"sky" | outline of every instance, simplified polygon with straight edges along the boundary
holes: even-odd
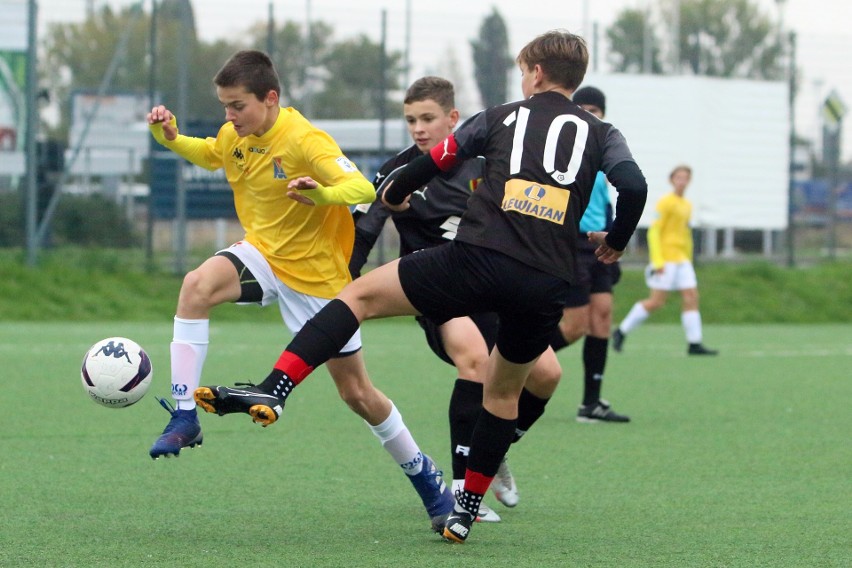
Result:
[[[239,0],[193,0],[198,34],[207,40],[237,36],[254,23],[268,19],[271,4],[274,19],[279,22],[290,20],[305,22],[310,18],[332,24],[337,39],[364,34],[379,42],[382,10],[386,11],[388,49],[410,54],[410,80],[429,73],[447,74],[447,60],[455,57],[461,70],[459,78],[449,77],[457,82],[461,110],[477,110],[479,103],[472,75],[470,40],[476,38],[481,21],[496,7],[508,26],[511,53],[516,53],[530,39],[549,29],[562,28],[584,35],[592,46],[598,45],[599,71],[606,71],[604,31],[622,9],[629,8],[652,9],[665,0],[466,0]],[[852,112],[852,32],[849,27],[848,0],[754,0],[765,14],[797,34],[797,56],[801,87],[795,108],[797,131],[807,138],[819,137],[819,112],[821,104],[832,91],[836,92]],[[39,0],[40,24],[82,19],[88,6],[100,6],[107,0]],[[844,120],[844,156],[852,158],[852,115]],[[115,5],[128,5],[132,0],[108,0]],[[599,42],[592,38],[596,23]],[[405,25],[410,13],[410,31]],[[521,96],[518,88],[512,96]]]

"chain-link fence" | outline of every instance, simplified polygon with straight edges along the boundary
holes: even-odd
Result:
[[[544,3],[537,8],[513,2],[440,4],[361,2],[356,9],[340,1],[246,1],[238,6],[225,0],[185,1],[0,0],[5,17],[0,45],[0,195],[3,223],[0,246],[25,246],[27,202],[33,199],[41,246],[91,243],[80,237],[57,235],[47,217],[60,214],[62,227],[86,224],[85,217],[69,224],[70,211],[95,205],[74,202],[97,193],[118,204],[133,230],[131,239],[106,238],[104,244],[127,242],[170,264],[178,249],[201,257],[243,235],[232,215],[207,215],[192,209],[175,221],[175,214],[152,215],[150,190],[152,173],[144,114],[153,97],[170,97],[176,74],[183,74],[189,90],[189,112],[204,112],[213,122],[222,119],[209,80],[216,68],[235,47],[258,47],[272,53],[280,72],[295,81],[286,88],[310,118],[323,118],[321,97],[332,73],[320,57],[344,57],[357,37],[383,48],[395,65],[386,98],[392,103],[386,120],[398,119],[400,91],[411,79],[427,74],[443,74],[456,84],[457,106],[468,116],[480,107],[470,46],[482,21],[496,9],[507,25],[511,56],[532,36],[557,26],[585,33],[591,50],[590,72],[603,76],[613,71],[611,31],[627,9],[657,14],[656,27],[666,27],[665,11],[682,2],[579,1],[574,3]],[[706,259],[768,258],[783,263],[847,257],[852,249],[852,149],[842,146],[851,121],[845,119],[845,101],[852,101],[852,79],[847,60],[852,50],[852,37],[838,26],[824,31],[819,23],[798,17],[797,6],[775,2],[756,0],[754,4],[782,38],[793,32],[796,46],[788,45],[784,57],[795,56],[794,124],[795,150],[781,167],[792,173],[793,183],[777,192],[789,202],[791,227],[697,226],[696,251]],[[386,139],[384,147],[342,148],[355,155],[368,177],[382,161],[408,142],[401,122],[396,135]],[[36,8],[38,80],[27,93],[27,15]],[[27,148],[25,109],[37,108],[37,128],[31,149]],[[388,260],[395,252],[395,235],[390,230],[378,260]],[[187,58],[179,57],[181,37],[192,36]],[[813,0],[826,6],[822,18],[828,21],[838,2]],[[826,114],[825,103],[833,97],[841,103],[834,115]],[[631,247],[638,257],[643,254],[642,231]],[[34,179],[27,178],[27,162],[36,163]],[[521,96],[513,79],[508,99]],[[75,205],[62,208],[54,206],[66,198]],[[299,41],[288,44],[288,34],[295,34]],[[365,119],[359,114],[337,118]]]

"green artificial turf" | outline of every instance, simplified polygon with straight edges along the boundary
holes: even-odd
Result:
[[[852,565],[852,447],[849,440],[852,429],[849,325],[706,325],[704,342],[723,351],[718,358],[687,358],[682,333],[678,325],[649,323],[629,336],[622,354],[611,353],[603,393],[616,410],[634,418],[629,425],[575,423],[582,381],[579,345],[562,351],[563,381],[542,418],[509,455],[522,500],[513,510],[486,499],[503,517],[502,524],[476,524],[466,545],[449,545],[434,534],[414,491],[360,419],[343,405],[323,368],[305,381],[289,400],[282,420],[265,430],[246,417],[202,415],[205,444],[174,459],[152,461],[146,452],[169,418],[154,399],[169,394],[168,349],[172,324],[110,321],[83,323],[0,322],[3,391],[0,404],[0,566],[173,566],[402,567],[406,566],[619,567],[842,567]],[[410,318],[367,323],[364,328],[365,355],[374,383],[394,400],[419,444],[445,468],[449,468],[447,405],[454,378],[453,370],[430,353],[418,327]],[[152,389],[135,407],[109,410],[89,401],[80,383],[79,367],[83,353],[95,340],[114,335],[129,336],[144,346],[155,364]],[[216,384],[264,377],[289,337],[279,324],[214,321],[204,381]]]

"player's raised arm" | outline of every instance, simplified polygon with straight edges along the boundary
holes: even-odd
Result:
[[[427,183],[438,173],[451,170],[457,161],[457,146],[454,135],[451,134],[429,152],[416,158],[403,167],[391,173],[384,183],[385,189],[380,191],[383,203],[392,208],[401,206],[407,197],[412,193]]]
[[[178,131],[174,115],[163,105],[159,105],[152,108],[151,112],[147,113],[147,120],[150,130],[159,143],[161,138],[166,141],[174,141],[178,134]]]
[[[179,131],[176,116],[163,105],[159,105],[152,108],[151,112],[147,114],[147,121],[152,135],[157,142],[194,164],[209,170],[215,170],[222,166],[221,161],[215,158],[212,149],[215,139],[205,139],[181,135]]]

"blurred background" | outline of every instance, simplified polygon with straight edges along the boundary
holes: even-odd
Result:
[[[521,97],[515,55],[536,34],[562,27],[586,37],[592,58],[584,85],[596,85],[607,93],[607,118],[624,133],[649,183],[650,193],[642,228],[651,223],[655,199],[669,191],[668,173],[676,164],[689,163],[696,173],[687,195],[693,203],[697,254],[700,262],[736,262],[757,258],[788,267],[849,258],[852,247],[852,147],[843,143],[850,130],[847,114],[852,95],[852,36],[846,27],[842,0],[613,0],[452,2],[448,0],[417,1],[225,0],[0,0],[0,248],[20,252],[21,262],[36,267],[44,255],[71,247],[109,247],[140,256],[149,268],[181,273],[242,236],[224,175],[191,166],[152,142],[144,118],[152,104],[165,103],[179,117],[182,133],[214,137],[224,117],[210,80],[226,59],[239,48],[260,48],[270,53],[282,79],[282,98],[332,135],[368,178],[383,161],[411,143],[401,119],[403,93],[409,82],[429,73],[453,80],[462,116]],[[388,229],[370,261],[379,264],[396,256],[395,234]],[[628,263],[645,263],[644,230],[632,241]]]

